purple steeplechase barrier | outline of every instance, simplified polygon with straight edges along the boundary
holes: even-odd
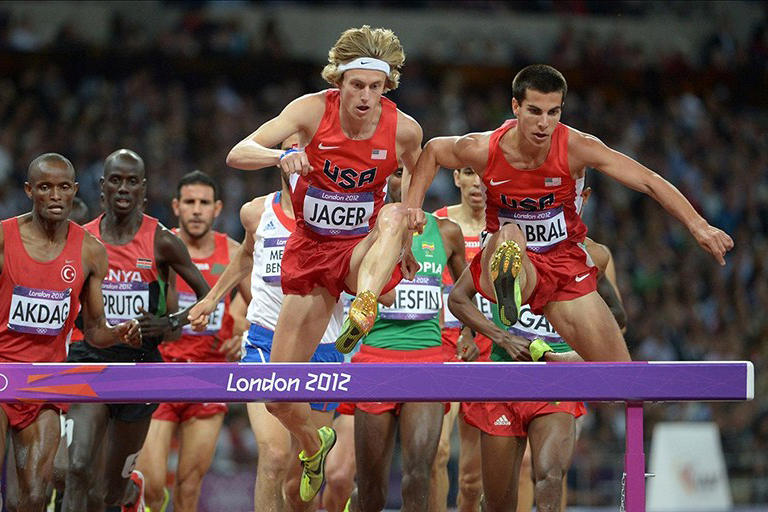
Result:
[[[754,370],[751,362],[633,362],[629,363],[431,363],[405,364],[328,364],[284,363],[259,364],[215,363],[164,363],[52,364],[0,363],[0,402],[33,401],[71,402],[260,402],[275,401],[315,402],[395,401],[614,401],[626,403],[627,432],[625,461],[626,479],[626,511],[641,512],[645,510],[645,456],[643,450],[643,401],[698,401],[751,400],[754,395]]]

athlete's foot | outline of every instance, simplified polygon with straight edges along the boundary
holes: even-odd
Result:
[[[132,504],[123,505],[121,509],[122,512],[144,512],[146,507],[144,497],[144,476],[139,470],[133,470],[130,476],[131,481],[135,484],[138,490],[136,498]]]
[[[324,469],[325,461],[328,453],[334,445],[336,441],[336,435],[335,430],[330,427],[324,426],[317,430],[321,443],[320,450],[310,457],[307,457],[303,449],[299,454],[299,459],[302,466],[302,474],[300,484],[300,497],[302,501],[307,502],[311,501],[317,494],[321,488],[325,480]]]
[[[170,502],[170,493],[167,487],[163,487],[163,500],[158,512],[166,512],[167,509]],[[150,510],[150,507],[146,507],[146,512],[155,512]]]
[[[520,285],[518,277],[522,264],[522,252],[518,244],[510,239],[500,244],[492,256],[490,267],[490,276],[493,283],[496,300],[499,310],[499,316],[502,323],[507,326],[511,326],[517,322],[522,301]]]
[[[355,348],[357,344],[372,328],[377,315],[377,297],[370,291],[364,291],[355,298],[350,306],[348,317],[345,320],[340,334],[336,341],[335,345],[338,351],[342,353],[349,353]]]

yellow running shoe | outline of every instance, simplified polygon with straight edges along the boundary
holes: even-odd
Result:
[[[543,358],[546,352],[553,352],[553,349],[541,338],[537,337],[530,343],[529,347],[529,351],[531,355],[533,362],[537,362]]]
[[[499,318],[504,325],[511,326],[517,322],[522,300],[519,280],[517,279],[522,265],[522,252],[518,244],[511,240],[507,240],[500,244],[492,256],[490,267],[490,276],[494,286],[494,290],[499,311]]]
[[[351,303],[348,316],[345,320],[340,334],[335,343],[337,350],[342,353],[350,353],[356,346],[359,341],[370,331],[374,324],[377,314],[377,297],[370,291],[364,291],[357,296]]]
[[[335,430],[326,426],[324,426],[318,429],[318,434],[321,441],[321,446],[317,453],[308,458],[303,450],[299,453],[299,457],[302,467],[302,474],[300,484],[300,496],[303,502],[307,502],[311,501],[319,491],[325,481],[324,468],[325,462],[327,455],[336,442],[336,435]]]

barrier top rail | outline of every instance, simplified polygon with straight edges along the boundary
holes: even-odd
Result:
[[[754,368],[750,361],[730,362],[542,363],[315,364],[295,363],[246,364],[242,363],[110,363],[106,364],[0,363],[0,402],[33,401],[69,402],[171,402],[362,401],[621,401],[627,402],[751,400],[754,396]]]

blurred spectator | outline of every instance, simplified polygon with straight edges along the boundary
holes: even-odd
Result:
[[[768,406],[763,397],[768,395],[768,198],[768,83],[768,24],[763,20],[743,42],[726,22],[705,39],[696,59],[673,48],[668,55],[650,56],[615,32],[609,38],[564,24],[548,59],[563,70],[572,83],[562,121],[573,123],[654,168],[679,187],[706,216],[733,236],[736,244],[725,268],[716,268],[678,223],[648,200],[590,170],[586,182],[595,190],[584,214],[592,237],[612,248],[628,317],[627,340],[635,358],[653,360],[751,359],[756,365],[756,401],[745,405],[706,404],[657,406],[648,411],[648,429],[655,420],[713,418],[721,427],[730,475],[746,489],[735,498],[768,504]],[[0,13],[0,50],[4,72],[0,78],[0,218],[19,214],[29,203],[22,190],[27,163],[40,153],[56,150],[71,158],[77,170],[81,196],[95,217],[100,211],[98,181],[105,156],[122,146],[144,155],[149,179],[147,212],[170,223],[170,184],[192,169],[202,169],[218,178],[227,208],[218,228],[240,237],[239,206],[251,198],[279,188],[278,172],[235,172],[225,168],[225,157],[231,146],[303,92],[316,89],[318,63],[290,60],[279,17],[267,18],[256,35],[236,19],[209,20],[203,8],[184,11],[168,29],[148,33],[136,22],[114,14],[106,47],[95,48],[78,33],[76,24],[61,24],[51,42],[44,41],[28,19]],[[422,61],[409,56],[401,87],[392,98],[421,122],[426,137],[492,129],[512,113],[497,107],[510,104],[510,78],[526,59],[510,42],[436,34]],[[623,409],[608,404],[593,407],[575,455],[571,478],[573,502],[586,505],[616,504],[621,468]],[[213,469],[226,473],[252,470],[255,448],[243,418],[232,418]],[[576,1],[558,7],[580,15],[616,13],[640,17],[667,8],[662,3]],[[449,172],[440,173],[426,199],[425,210],[450,202],[455,189]],[[521,3],[460,2],[469,9],[550,11],[551,1]],[[712,3],[695,3],[694,8],[712,14]],[[429,8],[433,2],[415,2],[413,9]],[[490,68],[476,63],[492,61],[500,67]],[[58,53],[77,51],[78,60]],[[672,6],[683,15],[682,1]]]

